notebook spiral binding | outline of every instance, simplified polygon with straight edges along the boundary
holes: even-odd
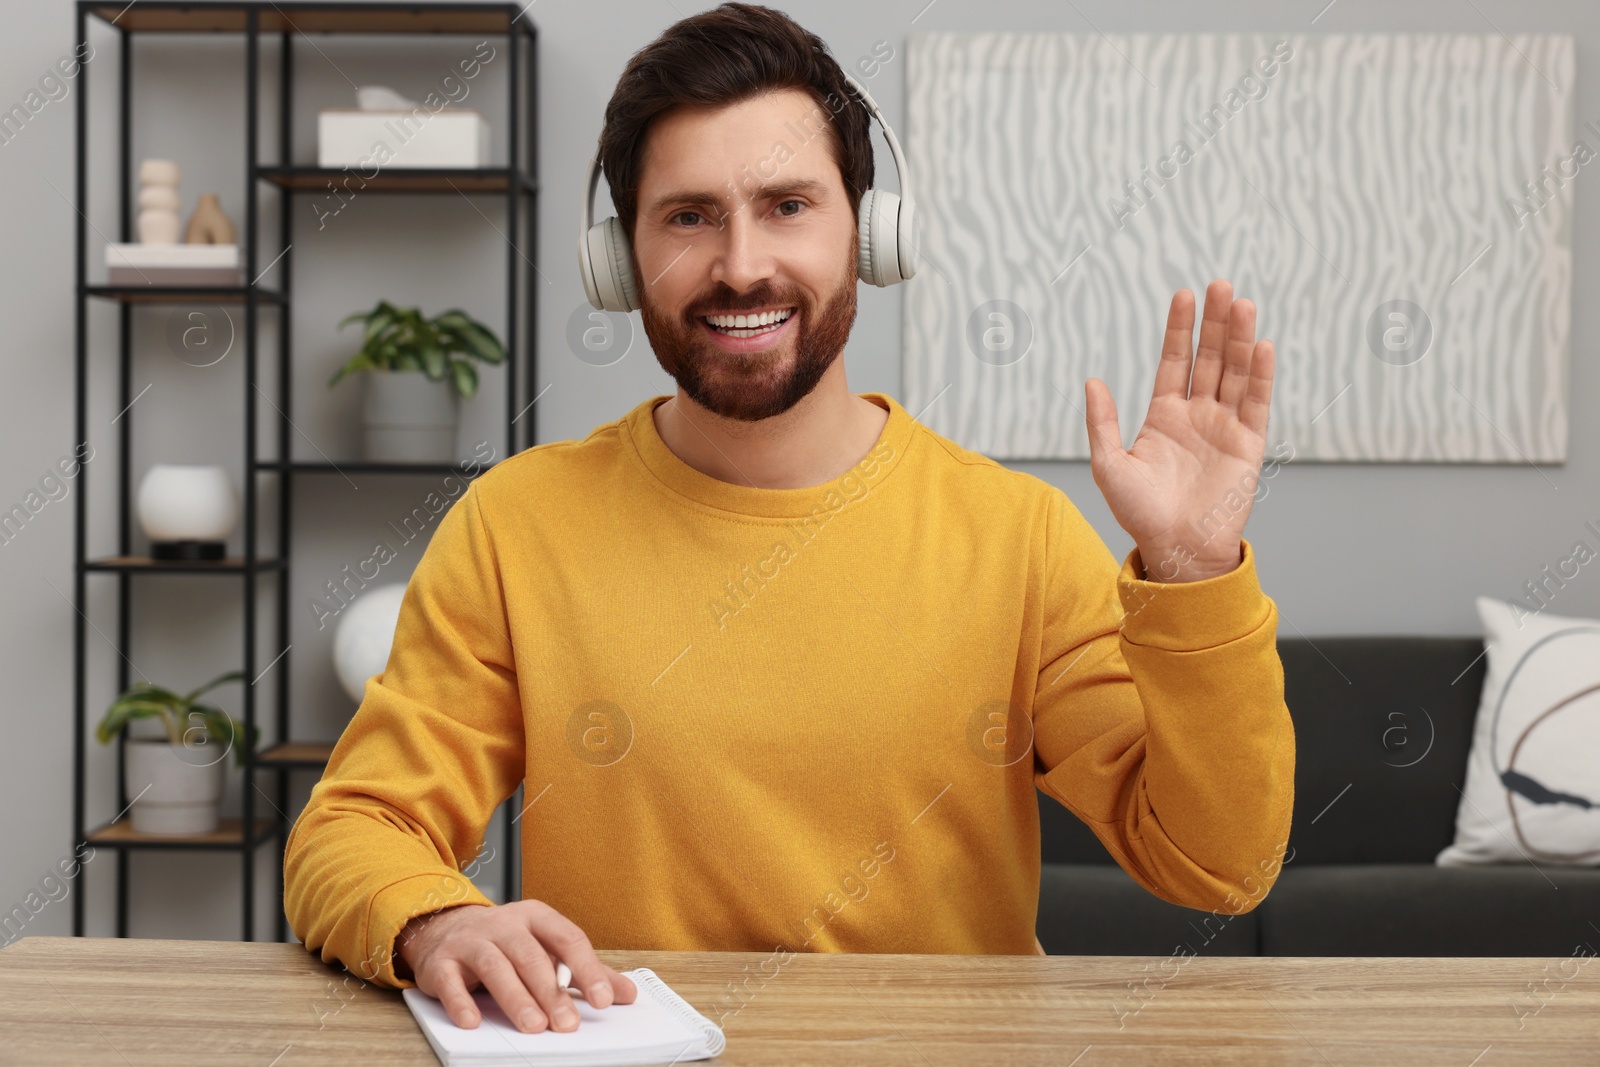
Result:
[[[674,991],[649,968],[640,967],[624,972],[638,984],[649,989],[651,994],[672,1014],[691,1028],[703,1034],[711,1058],[720,1055],[726,1048],[726,1038],[721,1029],[698,1011]]]

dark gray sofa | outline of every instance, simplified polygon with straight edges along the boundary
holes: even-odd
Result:
[[[1049,954],[1171,955],[1176,951],[1223,955],[1390,956],[1567,956],[1593,953],[1600,944],[1600,869],[1544,865],[1438,868],[1433,860],[1454,838],[1454,825],[1486,662],[1478,637],[1376,637],[1280,638],[1278,646],[1297,743],[1295,808],[1290,839],[1292,852],[1274,888],[1253,911],[1229,917],[1179,907],[1158,899],[1134,883],[1087,828],[1054,800],[1040,793],[1042,864],[1037,934]]]

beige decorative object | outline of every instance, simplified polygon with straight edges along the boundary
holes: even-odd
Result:
[[[202,194],[185,230],[180,215],[180,165],[170,160],[144,159],[139,167],[138,243],[108,243],[106,249],[107,285],[121,286],[241,287],[245,282],[234,225],[221,208],[218,193]]]
[[[168,211],[176,215],[180,209],[180,198],[175,188],[167,185],[148,185],[141,189],[138,200],[140,211],[151,210]]]
[[[144,244],[166,245],[178,243],[181,223],[178,212],[179,202],[177,190],[180,179],[180,168],[175,162],[157,159],[147,159],[141,162],[139,177],[141,188],[139,199],[140,212],[137,220],[140,242]]]
[[[219,193],[206,193],[201,195],[198,205],[190,218],[184,239],[186,243],[224,245],[234,244],[237,238],[234,226],[229,218],[220,208]]]

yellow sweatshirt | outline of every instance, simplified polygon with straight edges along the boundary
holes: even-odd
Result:
[[[490,468],[444,514],[407,587],[393,646],[289,836],[284,867],[286,916],[307,948],[379,985],[410,986],[391,966],[395,936],[411,917],[461,903],[491,904],[463,872],[479,854],[491,814],[525,779],[522,890],[578,923],[597,948],[1031,954],[1041,868],[1036,786],[1083,819],[1137,884],[1171,903],[1227,913],[1251,910],[1278,876],[1291,820],[1295,747],[1275,642],[1277,609],[1260,588],[1249,542],[1235,572],[1182,585],[1145,581],[1136,548],[1119,568],[1104,542],[1062,491],[936,436],[885,394],[865,394],[890,415],[875,448],[846,475],[817,488],[768,490],[724,482],[690,468],[657,435],[651,399],[582,439],[537,445]]]

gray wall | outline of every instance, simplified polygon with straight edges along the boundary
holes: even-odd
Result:
[[[1600,189],[1586,168],[1564,194],[1576,197],[1571,461],[1561,467],[1291,465],[1276,475],[1248,525],[1264,586],[1280,608],[1283,636],[1358,633],[1476,634],[1474,596],[1516,597],[1599,519],[1600,438],[1584,412],[1600,401],[1600,382],[1589,354],[1600,328],[1600,309],[1583,296],[1600,277],[1588,254]],[[297,454],[354,455],[355,390],[323,388],[352,335],[333,331],[339,317],[384,296],[438,310],[456,303],[493,324],[503,321],[504,222],[501,202],[360,196],[321,229],[305,200],[294,225]],[[579,361],[566,346],[567,317],[585,303],[573,260],[581,179],[611,87],[627,56],[690,8],[663,0],[545,1],[529,9],[540,30],[543,196],[536,259],[540,270],[539,441],[579,437],[671,385],[640,336],[626,359],[603,369]],[[1079,0],[1079,4],[903,0],[881,4],[818,0],[788,6],[848,64],[886,39],[898,55],[868,84],[891,118],[902,114],[904,35],[914,30],[982,30],[1571,31],[1578,39],[1577,123],[1600,116],[1600,99],[1587,71],[1600,37],[1600,10],[1578,0],[1385,3],[1357,0],[1202,5]],[[22,901],[71,845],[72,506],[71,496],[50,503],[0,553],[0,663],[7,693],[0,716],[0,911]],[[49,103],[0,153],[4,272],[0,303],[9,332],[0,405],[0,504],[9,509],[73,448],[73,96]],[[242,221],[241,46],[233,40],[146,38],[136,52],[135,158],[161,155],[183,163],[185,216],[199,191],[218,190],[235,222]],[[292,707],[297,735],[333,737],[353,711],[328,666],[332,630],[317,631],[306,601],[435,487],[426,480],[328,479],[307,484],[296,500]],[[90,715],[112,699],[119,653],[154,681],[188,687],[240,662],[236,580],[210,577],[135,580],[134,639],[115,650],[115,579],[97,576],[92,582]],[[172,357],[167,311],[138,312],[135,389],[134,478],[152,462],[213,459],[238,466],[242,360],[197,369]],[[133,935],[224,939],[238,936],[238,861],[218,854],[150,853],[134,858]],[[297,158],[312,159],[315,108],[349,103],[350,81],[386,83],[420,96],[471,48],[467,39],[402,43],[317,40],[323,55],[301,42]],[[0,15],[0,106],[17,103],[73,44],[72,4],[6,1]],[[91,315],[96,391],[91,410],[91,554],[112,550],[116,312],[97,306]],[[900,291],[865,289],[846,359],[853,390],[900,393]],[[114,36],[97,27],[90,66],[94,165],[89,217],[114,235]],[[1067,491],[1121,558],[1132,544],[1112,519],[1084,463],[1018,464]],[[71,890],[87,893],[91,934],[111,933],[114,856],[102,850]],[[1559,614],[1600,615],[1600,567],[1586,567],[1550,608]],[[90,746],[91,821],[114,810],[112,752]],[[492,383],[463,428],[462,453],[491,432],[501,397]],[[469,102],[502,119],[504,64],[489,63]],[[28,932],[68,933],[71,907],[65,899],[42,910]],[[1125,436],[1131,441],[1148,397],[1118,396]],[[403,581],[420,553],[420,543],[403,548],[383,579]],[[267,937],[272,871],[259,871],[261,933]],[[257,669],[277,655],[264,612]],[[1278,332],[1278,309],[1260,306],[1260,334]],[[879,175],[890,185],[888,152],[879,144]],[[91,272],[98,268],[100,238],[91,236]],[[294,804],[310,784],[298,777]]]

